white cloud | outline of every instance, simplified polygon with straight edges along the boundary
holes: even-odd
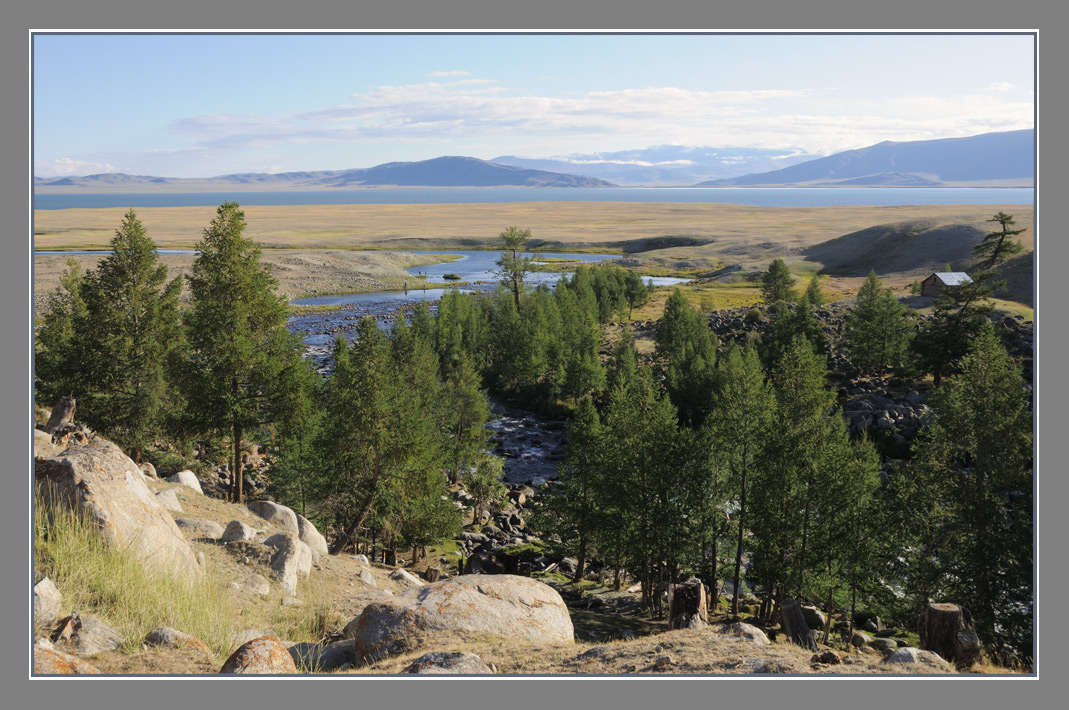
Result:
[[[987,92],[1008,92],[1017,88],[1014,84],[1007,82],[995,82],[988,85],[984,90]]]
[[[449,71],[437,71],[431,72],[425,75],[427,77],[434,78],[456,76],[469,76],[470,72],[462,70],[453,70]]]
[[[69,158],[62,158],[48,161],[35,161],[34,172],[37,177],[82,176],[92,174],[115,173],[123,172],[123,170],[109,163],[104,163],[76,160]]]

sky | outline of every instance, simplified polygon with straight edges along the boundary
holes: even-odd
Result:
[[[201,177],[248,172],[283,172],[363,168],[393,161],[419,161],[445,155],[546,157],[635,149],[664,144],[764,148],[823,155],[882,142],[936,139],[1034,127],[1034,36],[1025,34],[825,35],[599,35],[581,34],[437,35],[36,34],[32,42],[33,171],[40,177],[116,172],[167,177]]]

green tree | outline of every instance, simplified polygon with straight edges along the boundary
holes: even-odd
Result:
[[[632,316],[633,308],[640,308],[648,303],[650,298],[650,287],[645,284],[639,274],[628,271],[625,280],[625,286],[624,295],[628,305],[628,321]]]
[[[449,437],[447,446],[451,481],[455,483],[472,467],[485,447],[488,435],[485,425],[489,417],[490,408],[486,394],[482,391],[479,376],[469,358],[464,356],[446,380],[443,395],[446,427]]]
[[[737,495],[737,506],[733,511],[737,524],[737,536],[734,565],[734,590],[730,613],[738,615],[742,562],[746,535],[749,531],[747,501],[758,463],[764,456],[763,450],[771,430],[774,407],[774,398],[771,388],[765,380],[761,363],[754,348],[748,348],[743,352],[731,347],[726,358],[721,363],[721,387],[716,396],[716,402],[710,422],[714,446],[724,466],[733,490]]]
[[[825,297],[823,292],[820,287],[818,274],[814,274],[808,284],[805,294],[811,304],[816,307],[824,305],[825,301]]]
[[[81,392],[81,381],[83,376],[80,346],[76,337],[75,323],[85,319],[86,308],[82,295],[84,276],[80,264],[73,256],[67,259],[67,267],[60,279],[60,286],[47,297],[47,309],[41,326],[35,334],[35,352],[34,367],[35,387],[45,406],[52,406],[59,396]]]
[[[987,234],[984,238],[973,250],[976,257],[987,262],[983,268],[992,269],[1008,257],[1019,253],[1024,249],[1020,241],[1013,241],[1012,237],[1025,232],[1026,228],[1010,229],[1015,223],[1013,216],[1000,211],[988,222],[997,222],[1001,226],[1000,230]]]
[[[791,276],[789,269],[782,259],[778,258],[771,262],[768,269],[762,277],[761,291],[764,302],[770,304],[793,301],[796,297],[792,288],[795,281]]]
[[[85,311],[74,320],[82,373],[83,398],[79,400],[79,412],[91,426],[105,432],[136,460],[160,432],[168,388],[165,379],[165,365],[168,354],[182,338],[178,306],[182,280],[180,275],[167,284],[167,267],[158,263],[156,248],[132,209],[127,213],[110,244],[111,253],[86,275],[82,287]]]
[[[872,270],[858,293],[854,310],[847,319],[844,330],[846,350],[853,364],[866,374],[872,374],[883,371],[887,367],[900,368],[905,364],[909,356],[911,342],[915,329],[907,315],[907,310],[894,296],[890,289],[883,289],[880,280]]]
[[[716,385],[716,345],[715,338],[701,312],[692,308],[681,290],[677,288],[668,298],[662,318],[658,321],[655,335],[656,353],[666,360],[666,384],[670,398],[677,408],[681,423],[698,427],[710,411],[712,391]]]
[[[994,307],[989,298],[993,291],[1001,287],[1003,282],[994,282],[995,273],[988,271],[972,274],[972,282],[944,290],[934,301],[932,318],[923,325],[913,342],[913,347],[918,356],[920,366],[924,371],[932,373],[935,387],[940,386],[943,375],[955,371],[957,362],[963,357],[972,341],[976,338]]]
[[[934,397],[935,420],[918,446],[910,476],[921,482],[904,497],[904,510],[918,536],[931,544],[922,553],[935,560],[935,575],[927,575],[931,588],[918,590],[917,607],[929,601],[953,601],[971,610],[981,640],[1000,655],[1009,649],[1021,660],[1029,658],[1032,650],[1033,566],[1033,443],[1031,402],[1018,367],[1006,352],[992,326],[986,324],[975,338],[956,373]]]
[[[510,226],[498,235],[504,242],[505,251],[501,255],[497,262],[499,277],[502,283],[512,291],[518,311],[520,307],[520,298],[526,276],[530,272],[532,259],[522,255],[524,246],[532,238],[530,229],[521,230],[514,226]]]
[[[820,354],[827,354],[828,346],[822,323],[817,318],[814,309],[808,300],[808,296],[804,295],[799,303],[794,305],[781,302],[776,306],[772,317],[760,340],[760,352],[769,371],[774,370],[796,338],[801,337],[808,341],[814,351]]]
[[[272,420],[272,406],[282,386],[282,377],[289,362],[302,356],[303,344],[286,329],[287,302],[277,291],[278,282],[269,269],[260,263],[260,245],[243,236],[246,224],[244,214],[234,202],[223,202],[197,246],[198,254],[189,277],[192,305],[184,321],[190,356],[182,380],[182,389],[188,403],[186,412],[199,431],[216,430],[230,435],[232,449],[230,498],[237,503],[243,499],[243,465],[241,453],[242,435]]]
[[[485,455],[474,470],[464,480],[465,489],[473,498],[474,521],[479,521],[484,511],[497,509],[503,506],[508,490],[502,480],[503,472],[503,463],[501,459],[492,455]]]

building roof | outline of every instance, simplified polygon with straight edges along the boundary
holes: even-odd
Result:
[[[933,274],[933,275],[946,286],[956,286],[971,283],[972,279],[965,272],[940,272]]]

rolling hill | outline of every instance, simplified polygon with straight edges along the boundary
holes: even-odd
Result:
[[[908,142],[886,141],[864,148],[842,152],[777,170],[731,178],[700,182],[697,186],[968,186],[1031,187],[1034,183],[1034,129],[989,133],[970,137]]]

